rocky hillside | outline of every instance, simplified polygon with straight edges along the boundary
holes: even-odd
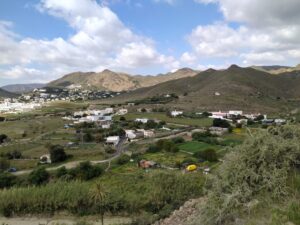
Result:
[[[134,76],[124,73],[113,72],[109,70],[105,70],[99,73],[91,72],[86,73],[78,72],[69,74],[57,80],[50,82],[48,86],[62,87],[66,87],[73,84],[78,85],[82,85],[82,87],[86,88],[102,90],[119,91],[123,91],[132,90],[143,87],[147,87],[155,85],[160,83],[185,77],[195,76],[198,72],[188,68],[184,68],[179,70],[172,73],[162,74],[155,76],[142,76],[138,75]]]
[[[278,74],[290,72],[296,71],[300,71],[300,64],[298,64],[298,65],[294,67],[282,66],[277,65],[273,66],[253,66],[253,68],[266,72],[273,74]]]
[[[233,65],[225,70],[216,70],[210,69],[200,73],[195,76],[165,82],[152,87],[142,88],[122,95],[113,101],[131,101],[148,98],[155,96],[174,93],[180,97],[177,101],[173,101],[172,106],[178,108],[194,110],[226,110],[234,108],[238,108],[247,111],[254,111],[258,112],[271,111],[278,111],[287,109],[290,106],[298,105],[300,92],[300,71],[296,71],[275,76],[268,73],[251,68],[243,68]]]
[[[30,92],[37,88],[41,88],[45,86],[45,84],[37,83],[34,83],[30,84],[18,84],[8,85],[1,87],[3,89],[9,92],[16,93],[20,93],[18,94]]]
[[[7,91],[0,88],[0,98],[11,98],[19,96],[17,95],[19,94],[12,93]]]

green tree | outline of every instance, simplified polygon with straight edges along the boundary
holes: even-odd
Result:
[[[34,170],[29,174],[28,179],[29,183],[33,184],[34,185],[39,185],[47,183],[48,180],[50,176],[49,174],[44,167],[39,167],[41,168],[38,168]]]
[[[64,150],[64,147],[60,145],[50,145],[49,150],[51,162],[53,163],[65,161],[67,158],[67,156]]]

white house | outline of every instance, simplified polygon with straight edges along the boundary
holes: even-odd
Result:
[[[143,133],[143,136],[146,138],[154,137],[155,134],[153,130],[138,129],[139,132]]]
[[[45,154],[47,155],[42,155],[40,158],[40,163],[45,164],[51,164],[51,158],[49,154]]]
[[[217,111],[219,112],[211,112],[212,115],[208,117],[210,118],[217,119],[223,119],[227,117],[227,113],[225,112]]]
[[[243,115],[243,111],[235,110],[230,110],[228,114],[231,115],[238,116],[239,115]]]
[[[135,131],[133,130],[125,130],[126,136],[128,139],[135,139],[136,137]]]
[[[120,137],[118,136],[110,136],[106,138],[106,144],[107,144],[116,145],[114,146],[118,145],[119,141],[120,143]]]
[[[174,110],[176,111],[171,111],[171,116],[175,117],[183,114],[183,111],[178,111]]]
[[[115,114],[120,115],[126,115],[128,113],[128,109],[126,109],[122,108],[124,109],[119,109],[117,113]]]
[[[135,119],[136,122],[140,122],[144,124],[145,124],[149,121],[148,120],[147,118],[139,118]]]

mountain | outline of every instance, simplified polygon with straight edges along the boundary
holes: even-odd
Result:
[[[245,111],[257,112],[285,110],[299,104],[300,86],[300,71],[288,72],[275,76],[266,72],[257,70],[252,68],[243,68],[233,65],[225,70],[216,70],[210,69],[199,73],[195,76],[164,82],[151,87],[142,88],[122,95],[112,100],[121,102],[138,100],[160,95],[174,93],[178,95],[179,99],[172,102],[169,107],[194,110],[218,110],[241,109]]]
[[[9,92],[16,93],[25,93],[30,92],[37,88],[41,88],[45,86],[45,84],[37,83],[33,83],[29,84],[18,84],[8,85],[1,87],[3,89]]]
[[[124,91],[137,89],[143,87],[147,87],[171,80],[193,76],[199,72],[188,68],[183,68],[171,73],[164,74],[160,74],[156,76],[145,76],[137,75],[133,76],[125,73],[116,72],[108,70],[105,70],[99,73],[91,72],[84,73],[82,72],[77,72],[68,74],[57,80],[51,82],[46,86],[59,87],[66,87],[73,84],[77,85],[81,85],[85,88],[102,90],[119,91]]]
[[[273,74],[279,74],[287,72],[299,71],[300,69],[300,64],[298,64],[298,65],[294,67],[282,66],[278,65],[268,66],[253,66],[252,68],[266,72]]]
[[[0,98],[11,98],[19,96],[17,95],[19,94],[12,93],[0,88]]]

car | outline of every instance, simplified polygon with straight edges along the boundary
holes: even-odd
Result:
[[[7,171],[11,173],[17,172],[17,169],[15,168],[9,168]]]

